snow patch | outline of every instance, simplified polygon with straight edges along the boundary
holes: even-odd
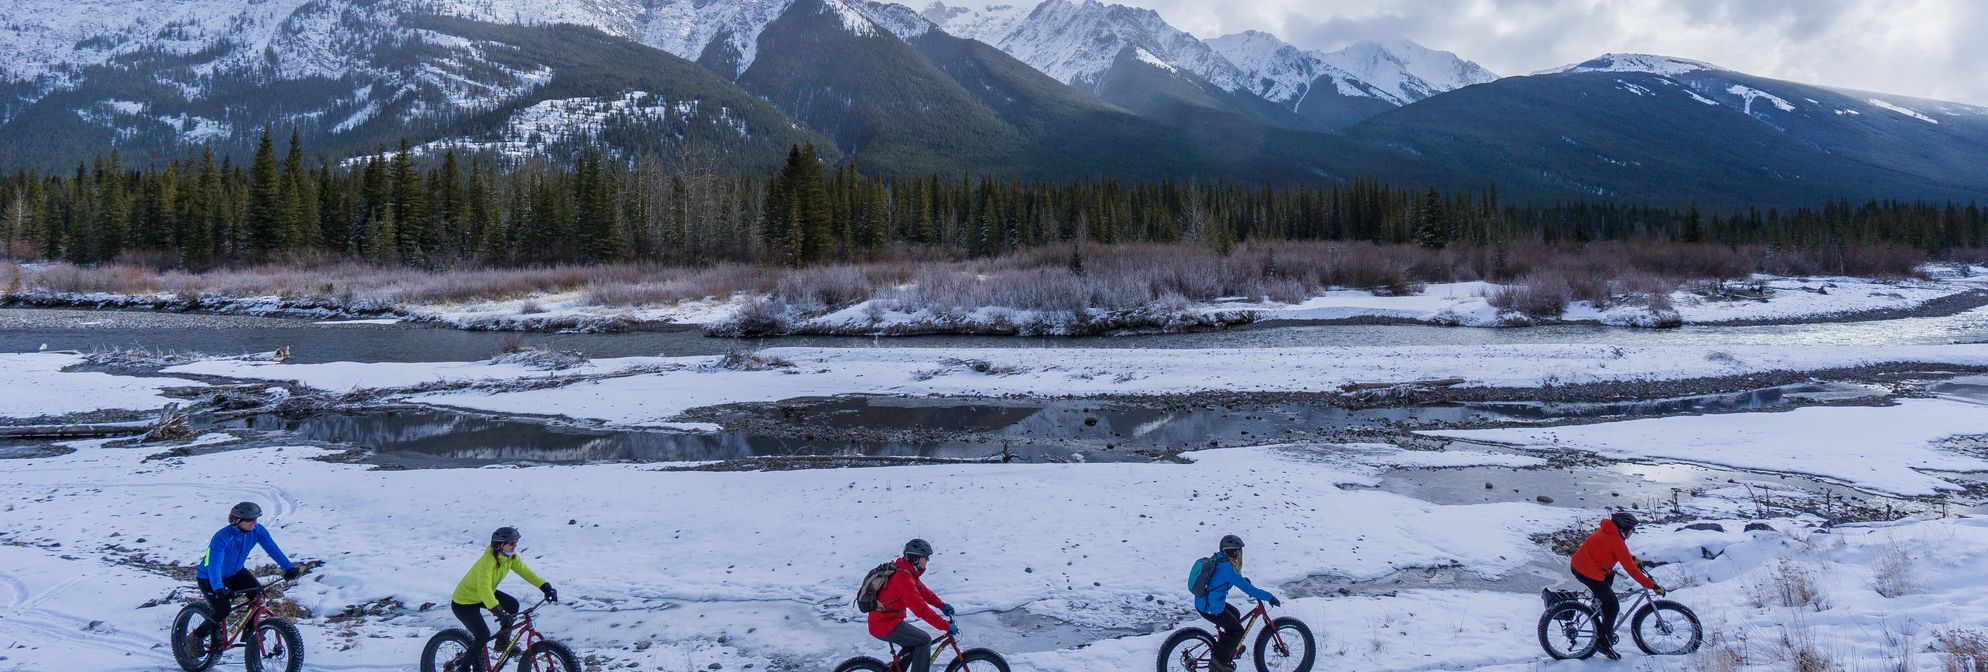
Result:
[[[1591,72],[1630,72],[1672,76],[1704,71],[1720,71],[1724,69],[1705,62],[1666,56],[1643,54],[1610,53],[1585,62],[1533,73],[1537,75]]]
[[[1744,101],[1744,112],[1749,115],[1753,115],[1752,106],[1756,99],[1763,99],[1772,103],[1774,107],[1783,111],[1794,111],[1796,108],[1786,100],[1761,90],[1734,83],[1725,92],[1741,97]]]
[[[1903,115],[1916,119],[1937,125],[1941,123],[1940,121],[1911,109],[1876,98],[1869,98],[1868,102],[1878,107]]]

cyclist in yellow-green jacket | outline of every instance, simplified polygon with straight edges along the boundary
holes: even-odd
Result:
[[[521,535],[516,528],[505,526],[493,532],[490,543],[452,593],[452,611],[472,636],[474,650],[481,651],[493,637],[480,612],[489,609],[499,621],[498,641],[507,639],[512,620],[521,608],[518,599],[496,588],[512,571],[539,588],[547,601],[557,602],[557,592],[551,584],[534,573],[516,553]],[[482,663],[483,656],[471,656],[472,661]]]

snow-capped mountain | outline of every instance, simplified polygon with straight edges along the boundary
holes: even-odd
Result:
[[[1360,43],[1336,52],[1304,51],[1266,32],[1247,31],[1203,41],[1170,25],[1153,11],[1087,0],[1046,0],[1037,5],[997,4],[978,9],[933,2],[922,11],[923,16],[947,33],[989,43],[1061,81],[1097,93],[1113,69],[1131,57],[1132,62],[1190,73],[1212,87],[1210,98],[1240,93],[1258,97],[1312,122],[1312,127],[1336,128],[1389,108],[1407,104],[1450,90],[1495,79],[1496,75],[1469,61],[1404,40]],[[1290,121],[1253,112],[1245,104],[1240,111],[1278,125]]]
[[[1383,113],[1350,129],[1355,138],[1408,149],[1514,187],[1613,198],[1709,200],[1727,204],[1792,204],[1836,197],[1974,199],[1988,182],[1988,108],[1811,85],[1749,75],[1699,61],[1655,55],[1611,54],[1528,76],[1505,78]]]

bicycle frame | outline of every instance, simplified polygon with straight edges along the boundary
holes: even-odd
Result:
[[[226,624],[221,628],[223,637],[222,650],[232,649],[244,642],[246,635],[265,618],[270,618],[276,615],[267,607],[266,597],[269,590],[281,584],[273,584],[256,589],[249,597],[249,601],[231,614],[231,623]]]
[[[953,652],[956,657],[964,655],[962,650],[958,646],[956,638],[951,634],[947,633],[934,640],[930,646],[930,658],[927,662],[934,669],[938,669],[938,659],[949,650]],[[908,665],[912,662],[907,652],[896,645],[891,644],[892,658],[889,669],[900,671],[908,669]]]
[[[1239,642],[1246,642],[1259,623],[1266,624],[1271,621],[1267,611],[1267,602],[1256,601],[1254,608],[1245,616]],[[1288,649],[1280,634],[1272,629],[1271,636],[1277,649]],[[1211,662],[1208,658],[1214,654],[1211,648],[1203,657],[1198,657],[1194,662],[1198,665],[1204,666]],[[1217,634],[1219,636],[1219,627]]]
[[[508,642],[492,642],[499,645],[500,653],[494,661],[489,657],[488,647],[476,653],[484,658],[486,670],[498,670],[511,660],[511,651],[515,649],[521,652],[525,652],[545,638],[535,629],[532,614],[548,602],[543,598],[530,608],[522,611],[517,616],[517,620],[512,627],[512,639]]]

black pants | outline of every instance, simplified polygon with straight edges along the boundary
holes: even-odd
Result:
[[[223,600],[218,598],[211,583],[205,578],[198,578],[196,582],[199,589],[206,598],[214,616],[212,620],[204,623],[196,627],[193,634],[203,638],[208,637],[219,624],[224,624],[231,610],[232,600]],[[261,585],[249,570],[243,569],[232,575],[224,578],[222,582],[225,587],[237,591],[251,590]]]
[[[1611,586],[1616,575],[1612,572],[1607,573],[1604,579],[1599,581],[1588,578],[1577,571],[1573,571],[1575,578],[1590,590],[1600,608],[1600,624],[1598,641],[1612,650],[1616,623],[1619,613],[1619,601]]]
[[[1219,614],[1200,613],[1202,617],[1218,627],[1218,638],[1215,649],[1218,660],[1225,663],[1233,660],[1244,635],[1240,612],[1235,606],[1229,605]]]
[[[492,633],[481,614],[483,608],[481,604],[464,604],[451,602],[452,611],[472,637],[473,650],[471,658],[480,663],[484,656],[478,655],[492,638]],[[520,607],[518,599],[502,591],[495,591],[494,595],[501,608],[510,614],[516,614]],[[512,623],[508,621],[500,621],[499,630],[508,630]]]
[[[907,621],[901,623],[887,635],[878,639],[897,645],[903,650],[903,654],[911,659],[909,668],[899,672],[929,672],[931,661],[930,647],[933,641],[933,637],[917,626]]]

